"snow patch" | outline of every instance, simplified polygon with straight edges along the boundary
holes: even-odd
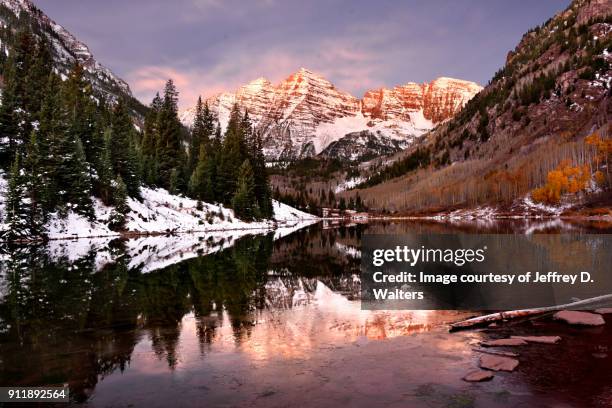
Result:
[[[302,228],[318,221],[318,217],[298,210],[273,199],[274,216],[272,220],[265,220],[254,222],[245,222],[237,218],[232,210],[220,205],[201,203],[192,199],[171,194],[163,189],[141,188],[142,201],[128,197],[128,204],[131,210],[126,216],[126,231],[134,233],[153,234],[220,231],[242,231],[284,229]],[[71,210],[63,216],[56,212],[51,214],[45,227],[49,238],[53,240],[120,236],[119,232],[112,231],[108,225],[114,208],[103,204],[100,199],[92,197],[95,216],[94,221]],[[0,171],[0,221],[5,219],[5,204],[7,181],[5,174]],[[0,222],[0,230],[6,230],[8,226]],[[293,231],[284,231],[280,233],[286,235]]]
[[[366,180],[364,177],[358,176],[360,177],[356,177],[348,179],[338,184],[334,190],[336,194],[353,188],[360,184]]]

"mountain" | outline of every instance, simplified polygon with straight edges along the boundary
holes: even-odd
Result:
[[[146,109],[142,104],[133,97],[129,85],[109,69],[97,61],[87,46],[62,26],[50,18],[29,0],[0,0],[0,59],[5,59],[9,52],[8,45],[21,25],[28,24],[36,35],[45,37],[52,46],[53,57],[56,71],[65,78],[74,62],[78,61],[84,68],[87,79],[92,85],[95,90],[109,100],[114,101],[119,97],[126,98],[134,114],[141,118]]]
[[[279,83],[273,84],[265,78],[257,79],[233,92],[225,92],[207,99],[207,103],[217,116],[222,127],[226,126],[231,108],[236,103],[242,108],[247,110],[256,128],[263,132],[265,152],[269,160],[295,159],[319,154],[329,145],[352,133],[368,131],[380,138],[393,140],[392,145],[404,148],[414,139],[440,123],[452,117],[467,101],[483,88],[472,82],[446,78],[440,78],[425,84],[410,83],[391,89],[380,89],[366,92],[363,99],[359,99],[335,87],[330,81],[307,69],[302,68]],[[193,120],[195,107],[182,112],[181,121],[189,127]]]
[[[384,137],[380,134],[375,134],[368,130],[363,130],[365,131],[348,133],[340,139],[332,142],[319,154],[320,157],[330,159],[339,159],[345,162],[364,162],[379,157],[391,155],[399,151],[405,146],[405,142],[396,139]]]
[[[390,89],[380,89],[366,92],[362,100],[364,116],[374,119],[389,120],[414,121],[414,112],[422,112],[423,118],[436,124],[453,117],[470,99],[483,88],[473,82],[450,78],[442,77],[429,83],[419,84],[413,82]]]
[[[465,105],[452,119],[440,125],[392,160],[393,164],[362,177],[368,178],[359,193],[370,208],[409,213],[417,213],[483,206],[492,206],[501,211],[528,212],[535,208],[543,209],[548,205],[556,213],[586,206],[597,201],[610,204],[611,177],[608,164],[611,157],[612,81],[612,2],[608,0],[574,0],[566,9],[524,35],[514,50],[509,52],[505,64],[493,77],[485,88]]]

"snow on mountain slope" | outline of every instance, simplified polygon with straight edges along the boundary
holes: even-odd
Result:
[[[364,131],[348,133],[338,140],[332,141],[319,155],[322,157],[333,159],[339,159],[343,161],[362,162],[378,157],[391,155],[407,147],[411,140],[396,138],[385,137],[379,132],[374,133],[365,129]]]
[[[404,141],[406,145],[439,123],[451,117],[472,97],[482,88],[472,82],[443,77],[426,84],[411,83],[391,89],[381,89],[366,92],[361,100],[337,88],[322,76],[304,68],[301,69],[276,85],[264,78],[259,78],[240,88],[234,93],[226,92],[207,99],[210,108],[216,114],[223,130],[227,125],[230,111],[235,103],[247,110],[255,126],[264,136],[264,151],[269,160],[304,157],[318,154],[332,143],[351,133],[368,130],[385,138]],[[191,108],[181,113],[181,121],[188,126],[192,125],[195,109]]]
[[[126,82],[96,60],[86,44],[79,40],[62,26],[54,21],[33,4],[30,0],[0,0],[0,5],[11,11],[17,18],[27,17],[38,28],[40,33],[44,34],[51,44],[54,57],[55,68],[61,75],[65,76],[76,59],[84,68],[86,73],[94,87],[108,98],[114,100],[120,95],[131,97],[131,90]],[[9,17],[0,17],[1,23],[5,26],[10,26]],[[0,38],[3,44],[7,43],[5,38]]]
[[[281,222],[290,222],[306,220],[314,220],[319,219],[315,216],[296,209],[290,206],[275,200],[273,201],[274,220]]]

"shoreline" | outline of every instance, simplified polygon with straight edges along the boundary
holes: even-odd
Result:
[[[94,235],[81,235],[57,237],[42,239],[16,240],[12,241],[0,240],[0,244],[24,244],[43,243],[51,241],[73,241],[81,239],[110,238],[128,239],[142,237],[171,236],[186,234],[192,234],[222,232],[249,231],[273,232],[280,229],[293,228],[302,223],[309,223],[306,226],[312,225],[321,221],[323,219],[316,219],[303,219],[295,221],[284,221],[283,223],[275,222],[268,226],[262,226],[227,228],[197,229],[192,230],[172,231],[133,231],[117,232],[112,234]]]
[[[305,222],[304,227],[326,221],[331,221],[367,223],[371,221],[429,221],[442,223],[446,221],[468,221],[539,220],[591,221],[608,222],[612,224],[612,215],[583,216],[579,215],[545,215],[541,214],[505,215],[501,214],[483,217],[474,215],[454,216],[450,212],[443,215],[417,215],[395,216],[370,216],[366,218],[354,219],[350,217],[326,217],[308,218],[291,221],[266,221],[269,225],[259,225],[251,227],[243,226],[232,228],[219,228],[160,231],[123,231],[107,234],[78,235],[53,237],[42,239],[17,240],[13,241],[0,240],[0,244],[30,244],[57,241],[102,238],[111,238],[128,239],[142,237],[169,236],[184,234],[211,233],[218,232],[245,231],[261,231],[260,233],[267,231],[272,232],[280,229],[293,228]]]

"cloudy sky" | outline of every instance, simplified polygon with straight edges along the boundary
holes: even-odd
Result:
[[[33,0],[39,7],[88,45],[97,59],[127,81],[137,97],[147,104],[169,76],[174,79],[180,91],[182,108],[192,105],[199,94],[206,96],[225,90],[232,90],[262,75],[276,83],[303,66],[325,76],[340,88],[360,97],[366,89],[402,84],[410,81],[421,82],[444,76],[472,80],[484,85],[498,68],[502,66],[508,51],[513,48],[526,30],[545,21],[568,4],[569,0],[464,0],[460,1],[323,0],[300,1],[286,0],[104,0]]]

